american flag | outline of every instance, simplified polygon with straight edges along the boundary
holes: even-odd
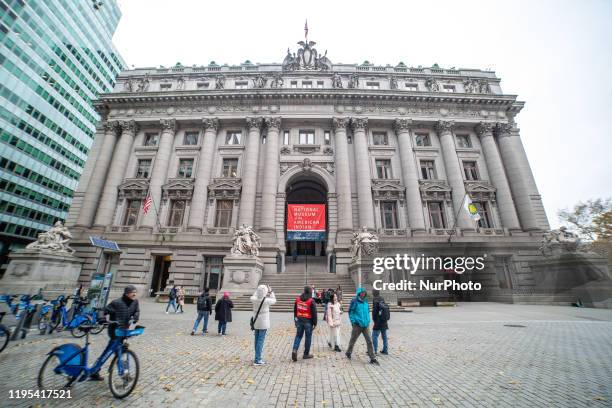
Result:
[[[151,206],[152,202],[152,198],[150,194],[150,192],[145,199],[143,205],[143,213],[145,216],[148,212]]]

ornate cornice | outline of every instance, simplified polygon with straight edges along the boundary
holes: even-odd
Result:
[[[168,131],[172,133],[176,132],[176,120],[174,119],[160,119],[160,124],[162,128],[162,131]]]
[[[247,117],[246,120],[249,130],[261,130],[263,123],[263,118],[261,117]]]
[[[281,122],[282,118],[280,117],[266,117],[265,119],[265,123],[268,129],[273,129],[279,131],[281,126]]]
[[[361,130],[365,130],[367,128],[368,124],[368,118],[352,118],[350,122],[353,131]]]
[[[438,121],[434,126],[436,131],[439,135],[440,134],[448,133],[452,131],[455,125],[456,124],[452,121]]]
[[[479,137],[488,136],[492,136],[493,128],[494,130],[494,125],[493,123],[485,122],[480,122],[474,127],[475,131]]]
[[[332,120],[332,125],[334,129],[334,131],[342,130],[346,130],[350,122],[350,118],[346,117],[333,117]]]
[[[202,124],[203,128],[208,129],[213,129],[217,132],[220,127],[220,122],[218,118],[203,118],[202,120]]]
[[[393,127],[396,133],[406,132],[409,130],[413,123],[411,119],[401,118],[393,120]]]

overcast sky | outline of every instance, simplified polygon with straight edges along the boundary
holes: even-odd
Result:
[[[504,93],[516,95],[527,104],[517,118],[523,142],[552,226],[558,226],[557,211],[587,198],[612,197],[612,1],[601,0],[567,1],[385,1],[279,1],[119,0],[123,15],[114,38],[117,48],[130,67],[170,66],[180,61],[183,65],[205,65],[213,60],[220,64],[238,64],[248,59],[254,62],[282,62],[288,47],[295,51],[297,41],[303,39],[305,19],[308,19],[309,39],[315,41],[320,52],[328,51],[328,56],[333,63],[361,63],[365,60],[382,65],[403,62],[410,66],[430,66],[436,62],[442,67],[493,69],[502,80]]]

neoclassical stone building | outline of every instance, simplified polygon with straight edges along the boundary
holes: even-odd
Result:
[[[528,263],[537,253],[543,230],[550,229],[515,119],[525,103],[503,92],[494,72],[468,69],[414,68],[405,65],[389,66],[334,64],[325,56],[318,55],[312,42],[302,44],[296,55],[288,52],[283,64],[210,65],[202,67],[144,68],[122,72],[114,91],[101,96],[96,106],[103,116],[67,221],[75,236],[73,247],[87,260],[80,280],[87,283],[97,267],[116,270],[116,283],[133,283],[146,292],[161,290],[169,279],[195,290],[207,286],[217,290],[221,286],[222,258],[229,252],[233,230],[241,224],[251,225],[263,239],[260,256],[264,263],[264,282],[267,276],[299,270],[304,254],[314,271],[347,275],[351,234],[364,226],[378,233],[383,249],[414,253],[461,254],[472,251],[488,254],[487,273],[479,277],[492,290],[528,288],[534,284]],[[286,241],[286,209],[289,202],[326,204],[326,240],[311,242]],[[124,251],[119,255],[106,254],[99,264],[100,250],[89,246],[90,235],[117,241]],[[467,193],[478,208],[482,219],[476,223],[460,208]],[[153,203],[145,216],[142,205],[149,192]]]

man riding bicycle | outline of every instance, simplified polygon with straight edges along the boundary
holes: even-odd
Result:
[[[104,309],[104,315],[109,315],[109,319],[112,323],[109,324],[108,329],[109,341],[104,352],[100,355],[104,355],[112,347],[114,340],[116,342],[115,329],[119,327],[128,329],[131,322],[136,323],[139,319],[139,306],[138,301],[136,298],[136,289],[132,284],[125,287],[123,296],[109,303]],[[97,371],[89,376],[89,380],[94,381],[101,381],[104,379]]]

